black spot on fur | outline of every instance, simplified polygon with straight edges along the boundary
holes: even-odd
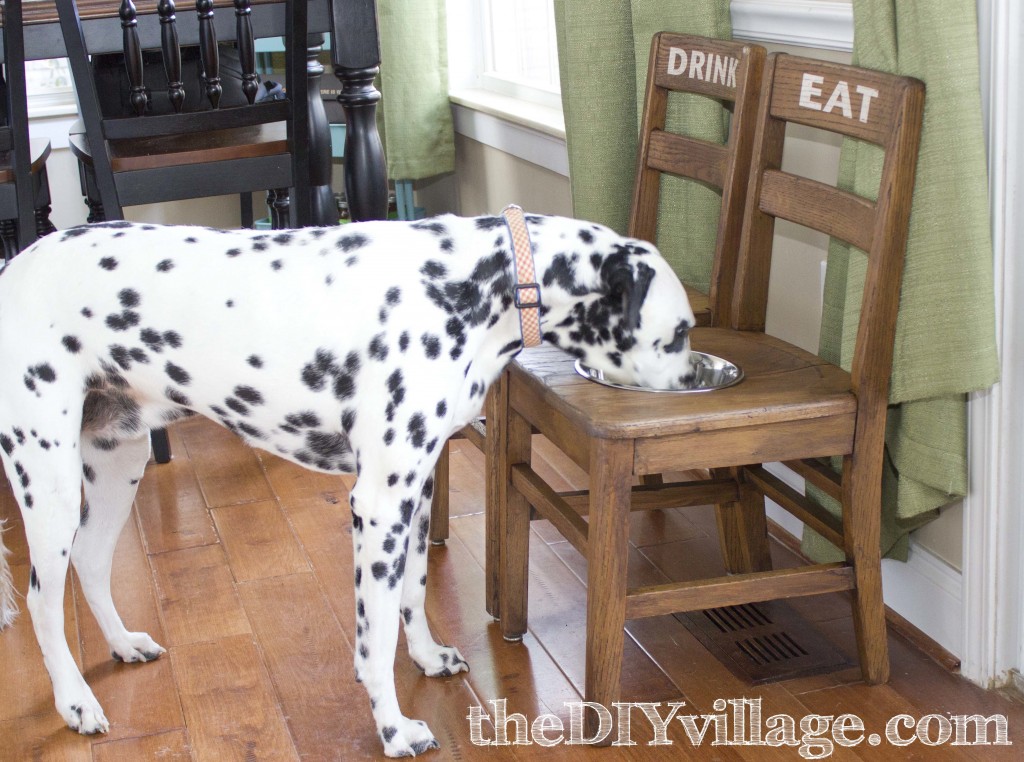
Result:
[[[400,302],[401,294],[399,287],[391,287],[386,293],[385,298],[388,306],[396,306]]]
[[[99,266],[103,269],[109,271],[113,271],[118,266],[118,262],[115,258],[111,257],[103,257],[99,262]]]
[[[38,592],[42,589],[38,577],[38,576],[35,568],[33,564],[30,568],[30,587],[34,590]]]
[[[404,353],[408,347],[410,340],[408,332],[403,332],[399,338],[399,343],[398,343],[400,351]]]
[[[0,446],[7,455],[11,455],[14,449],[14,443],[11,438],[4,434],[0,434]]]
[[[337,246],[343,251],[347,253],[361,248],[365,246],[369,243],[369,239],[361,234],[356,233],[345,235],[338,239]]]
[[[165,371],[170,378],[177,383],[184,386],[188,385],[191,381],[191,376],[186,370],[168,361],[165,366]]]
[[[372,564],[371,569],[374,578],[378,580],[384,579],[387,575],[387,565],[382,561],[377,561]]]
[[[258,355],[252,355],[247,358],[247,362],[251,367],[258,368],[263,368],[263,361]]]
[[[437,417],[444,417],[447,412],[447,404],[445,400],[440,400],[437,404],[435,411]]]
[[[489,216],[485,217],[480,217],[475,220],[475,225],[478,230],[492,230],[501,227],[505,224],[503,218],[495,216]]]
[[[89,503],[86,501],[82,503],[80,511],[80,526],[85,526],[90,518],[90,508]]]
[[[67,335],[62,338],[62,343],[67,351],[73,354],[77,354],[82,348],[81,342],[74,336],[70,335]]]
[[[234,394],[239,398],[245,402],[254,405],[264,404],[264,399],[259,391],[249,386],[240,386],[235,386]]]
[[[385,335],[382,333],[373,337],[369,346],[369,354],[372,359],[382,362],[386,360],[389,352],[385,339]]]
[[[172,260],[166,258],[157,264],[156,269],[159,272],[168,272],[174,268],[174,264]]]
[[[427,359],[435,359],[440,356],[441,348],[441,344],[439,338],[436,336],[425,332],[421,337],[421,342],[424,348]]]
[[[137,307],[141,301],[139,294],[134,289],[126,288],[120,291],[118,295],[119,301],[122,307],[128,309]]]

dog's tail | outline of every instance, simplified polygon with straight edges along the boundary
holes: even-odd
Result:
[[[19,610],[15,596],[15,590],[10,568],[7,559],[10,552],[3,543],[4,522],[0,522],[0,631],[9,626],[15,621]]]

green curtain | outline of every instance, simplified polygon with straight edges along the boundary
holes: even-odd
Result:
[[[444,0],[388,0],[377,3],[381,56],[380,88],[382,95],[379,112],[383,122],[381,130],[390,178],[403,180],[420,179],[452,171],[454,167],[454,137],[448,94],[447,38]]]
[[[637,140],[651,39],[656,32],[664,30],[730,39],[731,23],[728,0],[554,0],[563,106],[565,118],[574,214],[580,218],[600,222],[624,233],[627,227],[635,169]],[[702,289],[708,288],[721,195],[698,184],[672,178],[663,182],[657,245],[683,281]],[[715,103],[695,96],[689,100],[672,97],[669,107],[668,128],[708,140],[724,142],[727,128],[727,113]]]
[[[927,84],[926,105],[895,347],[887,437],[886,475],[883,485],[883,550],[890,557],[906,560],[909,532],[937,515],[938,508],[965,494],[968,482],[966,393],[990,387],[998,378],[986,163],[979,86],[977,24],[974,0],[854,0],[854,61],[861,66],[918,77]],[[829,254],[821,338],[821,356],[849,367],[859,310],[865,258],[862,253],[833,242]],[[879,151],[851,140],[842,150],[840,183],[861,193],[877,192],[880,170]],[[842,555],[823,538],[807,530],[803,549],[818,560],[834,560]],[[816,493],[815,497],[828,506],[830,500]]]

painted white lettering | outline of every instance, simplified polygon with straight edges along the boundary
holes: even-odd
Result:
[[[727,64],[728,58],[716,54],[714,57],[714,72],[712,82],[717,83],[726,84],[727,68]]]
[[[850,96],[848,82],[840,80],[823,109],[825,113],[832,113],[837,104],[842,111],[843,116],[849,119],[852,118],[852,108],[850,102]]]
[[[705,63],[706,57],[702,51],[691,51],[690,58],[689,77],[699,79],[703,81],[705,80],[702,69]]]
[[[859,113],[859,121],[863,123],[867,123],[869,115],[871,100],[879,95],[879,90],[862,85],[856,86],[856,92],[862,96],[861,106]]]
[[[820,111],[822,107],[820,103],[813,100],[813,98],[822,96],[822,90],[817,86],[822,84],[824,80],[823,77],[813,75],[809,73],[804,73],[802,81],[799,99],[799,104],[801,107]]]
[[[735,89],[737,85],[736,80],[736,71],[740,60],[736,58],[729,58],[729,66],[727,80],[727,86]]]
[[[670,47],[667,69],[667,74],[672,75],[680,75],[685,74],[687,65],[687,54],[685,50],[677,47]]]

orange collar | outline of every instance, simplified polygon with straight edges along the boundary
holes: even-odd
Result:
[[[519,312],[524,349],[541,344],[540,321],[540,288],[536,276],[530,240],[522,208],[516,205],[508,205],[501,214],[508,228],[515,260],[515,271],[516,283],[513,291],[514,303]]]

